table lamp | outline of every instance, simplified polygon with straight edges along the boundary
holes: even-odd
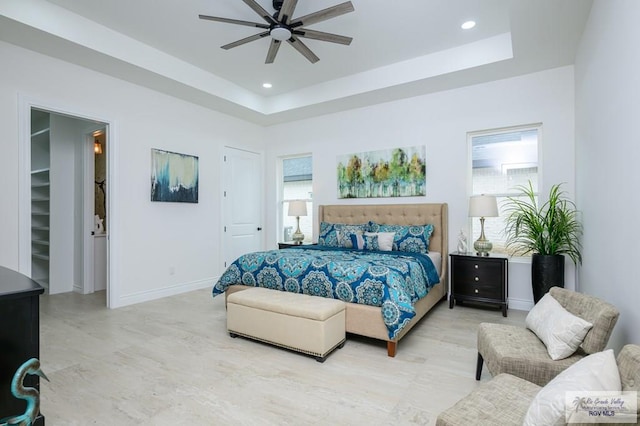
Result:
[[[301,244],[304,239],[304,234],[301,232],[299,224],[300,222],[300,216],[307,216],[307,208],[306,201],[302,200],[295,200],[289,202],[288,211],[288,216],[295,216],[297,220],[297,228],[292,237],[293,241],[297,244]]]
[[[480,217],[481,229],[480,237],[474,242],[474,248],[478,256],[488,256],[492,248],[492,243],[486,239],[484,231],[484,225],[485,217],[496,217],[499,215],[496,197],[491,195],[480,194],[482,195],[475,195],[470,197],[469,204],[469,217]]]

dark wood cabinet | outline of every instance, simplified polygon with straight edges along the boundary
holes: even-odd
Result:
[[[470,254],[451,254],[451,293],[448,307],[453,308],[454,303],[461,303],[465,301],[480,302],[498,305],[501,309],[503,316],[507,317],[508,277],[508,258],[496,255],[484,256],[478,256]]]
[[[278,245],[278,249],[282,249],[290,247],[298,247],[303,246],[314,245],[316,244],[306,243],[299,244],[292,242],[279,242]]]
[[[26,361],[31,358],[39,358],[39,295],[43,293],[44,289],[34,281],[19,273],[0,266],[0,413],[0,418],[22,414],[26,411],[26,401],[17,399],[11,394],[11,381],[17,369]],[[34,375],[28,375],[24,381],[24,385],[39,389],[39,377]],[[44,426],[44,418],[41,414],[36,420],[34,424],[40,426]],[[46,374],[46,366],[42,367]]]

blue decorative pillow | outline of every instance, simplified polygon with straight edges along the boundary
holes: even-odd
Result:
[[[366,250],[380,250],[379,243],[379,239],[378,235],[364,235],[363,238],[363,249]]]
[[[393,246],[393,250],[422,253],[428,253],[430,235],[433,233],[433,225],[398,225],[378,224],[374,222],[369,222],[370,232],[395,232]]]
[[[350,237],[353,248],[360,250],[380,250],[379,241],[378,235],[356,234],[350,234]]]
[[[339,247],[338,238],[336,227],[336,224],[329,223],[325,222],[321,222],[319,231],[318,244],[319,245],[334,247]]]
[[[318,241],[318,245],[321,245],[333,247],[340,247],[353,248],[350,236],[352,234],[361,234],[368,230],[368,224],[358,224],[354,225],[342,224],[334,224],[325,222],[321,222],[320,227]]]

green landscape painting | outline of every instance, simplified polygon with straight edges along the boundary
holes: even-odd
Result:
[[[415,146],[339,156],[337,169],[338,179],[338,198],[408,197],[413,196],[424,196],[426,192],[426,150],[424,146]]]

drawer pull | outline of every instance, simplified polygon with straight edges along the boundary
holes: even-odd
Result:
[[[476,282],[479,281],[479,277],[476,276],[474,279]]]
[[[474,291],[476,294],[480,292],[478,291],[480,290],[476,289]]]
[[[474,266],[475,269],[478,269],[478,265],[476,263]]]

